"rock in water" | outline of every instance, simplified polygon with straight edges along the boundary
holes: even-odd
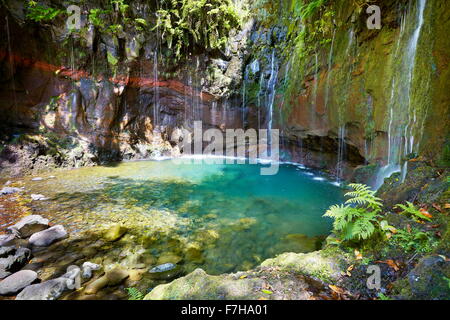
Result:
[[[0,190],[0,195],[7,195],[17,193],[22,191],[22,189],[18,188],[8,187],[6,187]]]
[[[29,286],[24,289],[16,298],[16,300],[54,300],[58,299],[67,288],[67,283],[68,279],[64,278],[57,278],[59,279],[50,280],[42,283]]]
[[[101,267],[100,265],[89,262],[85,262],[82,266],[82,277],[85,279],[90,279],[92,276],[92,272],[100,269]]]
[[[113,242],[121,238],[127,231],[128,230],[124,227],[118,224],[115,225],[110,228],[110,229],[105,232],[104,237],[105,240],[111,242]]]
[[[39,194],[32,194],[31,197],[33,201],[44,201],[49,199],[43,195]]]
[[[59,240],[67,238],[68,235],[66,231],[62,225],[58,225],[43,231],[33,234],[30,238],[28,242],[34,246],[41,247],[46,247]]]
[[[118,285],[127,278],[129,277],[129,272],[125,270],[118,267],[117,267],[113,269],[107,272],[106,272],[105,276],[108,280],[108,285],[110,286],[114,286]]]
[[[7,229],[10,232],[21,238],[26,238],[36,233],[44,230],[49,227],[49,223],[48,219],[46,219],[39,215],[31,215],[22,219],[17,223]]]
[[[149,272],[154,279],[159,280],[170,280],[178,276],[181,270],[178,266],[172,263],[167,263],[155,267],[150,270]]]
[[[30,260],[31,254],[31,250],[30,250],[26,248],[20,248],[16,250],[15,251],[14,255],[11,254],[5,258],[0,258],[0,273],[3,273],[3,275],[7,274],[9,272],[14,272],[19,270]]]
[[[164,264],[157,266],[153,268],[148,272],[152,273],[158,273],[170,271],[176,268],[176,265],[171,263],[167,263],[165,264]]]
[[[36,272],[29,270],[24,270],[16,273],[8,277],[1,282],[0,283],[0,295],[12,295],[17,293],[28,286],[35,282],[38,276]]]
[[[128,271],[122,269],[118,267],[109,271],[103,276],[88,285],[85,290],[85,294],[95,294],[102,289],[107,286],[116,286],[123,282],[129,275]]]
[[[0,247],[0,258],[5,258],[9,256],[10,255],[14,254],[16,250],[15,247]]]
[[[8,246],[12,244],[15,239],[15,236],[13,235],[0,235],[0,247],[3,246]]]

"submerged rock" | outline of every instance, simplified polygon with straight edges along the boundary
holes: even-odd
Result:
[[[6,229],[20,238],[26,238],[36,233],[44,230],[49,227],[49,220],[44,218],[39,215],[31,215],[21,219],[18,223]]]
[[[85,290],[85,294],[90,295],[95,294],[99,291],[105,287],[110,286],[116,286],[120,284],[129,277],[129,272],[118,267],[117,267],[105,273],[105,275],[89,284]]]
[[[66,231],[63,226],[59,225],[53,227],[43,231],[34,234],[30,237],[29,242],[31,245],[39,247],[46,247],[59,240],[64,239],[68,237],[68,235]]]
[[[23,191],[22,189],[18,188],[8,187],[6,187],[0,190],[0,195],[8,195],[16,193]]]
[[[33,201],[44,201],[49,199],[43,195],[39,194],[32,194],[31,197]]]
[[[158,280],[169,280],[173,279],[179,275],[181,271],[180,267],[172,263],[166,263],[155,267],[148,271],[153,279]]]
[[[38,276],[36,272],[29,270],[24,270],[16,273],[8,277],[1,282],[0,283],[0,295],[12,295],[16,293],[30,285],[37,280]]]
[[[105,240],[109,242],[113,242],[118,240],[127,232],[127,228],[124,227],[119,224],[113,225],[110,229],[105,232],[104,236],[103,236]]]

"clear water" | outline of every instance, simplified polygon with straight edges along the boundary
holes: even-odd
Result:
[[[252,268],[266,259],[284,252],[309,252],[319,248],[321,239],[331,231],[331,220],[322,216],[330,205],[342,202],[342,190],[323,177],[314,172],[292,164],[281,165],[279,172],[276,176],[260,176],[260,165],[239,165],[192,163],[177,164],[174,160],[119,163],[112,166],[88,168],[52,173],[57,177],[41,181],[27,182],[27,188],[34,192],[50,197],[51,201],[34,204],[53,218],[55,223],[62,223],[73,232],[80,231],[119,220],[125,221],[142,217],[142,232],[158,230],[164,234],[179,237],[178,246],[183,248],[173,249],[167,241],[145,247],[157,257],[172,251],[181,256],[190,243],[200,244],[202,253],[201,261],[190,261],[187,254],[183,261],[188,272],[199,266],[211,274],[216,274]]]

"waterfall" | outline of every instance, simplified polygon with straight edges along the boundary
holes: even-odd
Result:
[[[339,143],[338,150],[338,157],[337,161],[336,172],[337,182],[340,183],[342,182],[343,174],[343,163],[345,152],[345,143],[346,129],[345,125],[343,125],[339,128],[338,139]]]
[[[269,118],[268,123],[268,145],[271,146],[272,142],[273,115],[273,107],[275,99],[276,93],[276,85],[278,77],[278,67],[276,64],[275,48],[272,52],[271,63],[271,69],[270,78],[268,84],[268,88],[267,88],[269,104],[268,103],[269,110],[268,114]]]
[[[389,106],[388,145],[388,157],[387,164],[378,171],[375,188],[378,189],[383,184],[385,179],[389,177],[394,173],[401,172],[402,182],[405,180],[407,172],[407,162],[402,159],[418,150],[417,149],[414,130],[417,125],[417,114],[411,98],[416,62],[416,57],[417,49],[424,21],[424,14],[426,7],[427,0],[417,0],[415,8],[409,7],[405,15],[402,19],[399,38],[394,56],[395,69],[394,76],[392,80],[391,91]]]
[[[153,67],[154,85],[154,127],[156,128],[159,124],[159,113],[160,109],[159,102],[159,86],[158,81],[159,83],[158,74],[158,50],[156,49],[154,53],[154,63]]]
[[[247,104],[246,97],[246,92],[247,88],[246,88],[249,76],[249,66],[248,64],[246,68],[245,68],[243,84],[243,94],[242,113],[242,128],[245,129],[245,116]]]
[[[261,97],[263,85],[264,77],[262,72],[261,74],[259,84],[259,90],[257,98],[258,117],[258,133],[261,128],[261,108],[262,104],[261,101]]]
[[[333,61],[334,47],[336,35],[336,29],[334,29],[333,34],[330,51],[328,61],[328,68],[326,84],[325,97],[325,109],[328,110],[328,106],[330,95],[330,85],[331,77],[332,65]]]
[[[15,74],[14,65],[14,59],[12,51],[10,36],[10,34],[9,21],[7,15],[5,18],[6,22],[6,29],[8,45],[8,49],[10,68],[11,69],[12,85],[13,93],[14,105],[17,110],[17,101],[16,92],[15,81],[15,77],[14,72]]]

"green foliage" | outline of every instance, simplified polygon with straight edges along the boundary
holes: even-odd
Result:
[[[391,237],[390,242],[395,245],[399,247],[404,251],[408,253],[410,252],[423,253],[427,253],[432,251],[437,244],[437,240],[430,233],[426,232],[413,228],[411,230],[401,229],[399,230]]]
[[[387,301],[392,300],[392,299],[382,293],[379,293],[378,296],[379,300]]]
[[[100,28],[104,28],[105,26],[105,22],[103,17],[101,16],[109,13],[109,11],[103,10],[98,8],[96,9],[91,9],[89,12],[89,21],[95,26]]]
[[[156,27],[153,29],[158,31],[167,47],[172,50],[177,60],[180,59],[182,52],[186,52],[198,47],[208,50],[223,48],[227,41],[230,31],[240,26],[241,20],[231,0],[161,0],[161,7],[157,12],[158,19]]]
[[[407,204],[406,206],[401,204],[399,204],[394,208],[398,208],[402,210],[401,214],[407,215],[419,220],[422,219],[422,220],[431,221],[431,219],[418,210],[411,202],[406,202]]]
[[[135,288],[126,288],[126,290],[128,294],[128,300],[143,300],[145,296],[145,295]]]
[[[46,6],[39,4],[35,1],[30,0],[27,4],[27,11],[26,18],[31,20],[35,22],[47,22],[51,21],[64,12],[63,10],[58,9]]]
[[[366,240],[372,237],[376,232],[387,231],[391,231],[395,230],[385,221],[380,221],[380,214],[382,206],[381,200],[375,196],[375,191],[373,191],[367,186],[359,184],[351,184],[352,191],[345,195],[351,198],[346,201],[345,205],[334,205],[328,210],[324,216],[334,219],[334,230],[341,236],[343,240],[349,241],[354,240]]]

